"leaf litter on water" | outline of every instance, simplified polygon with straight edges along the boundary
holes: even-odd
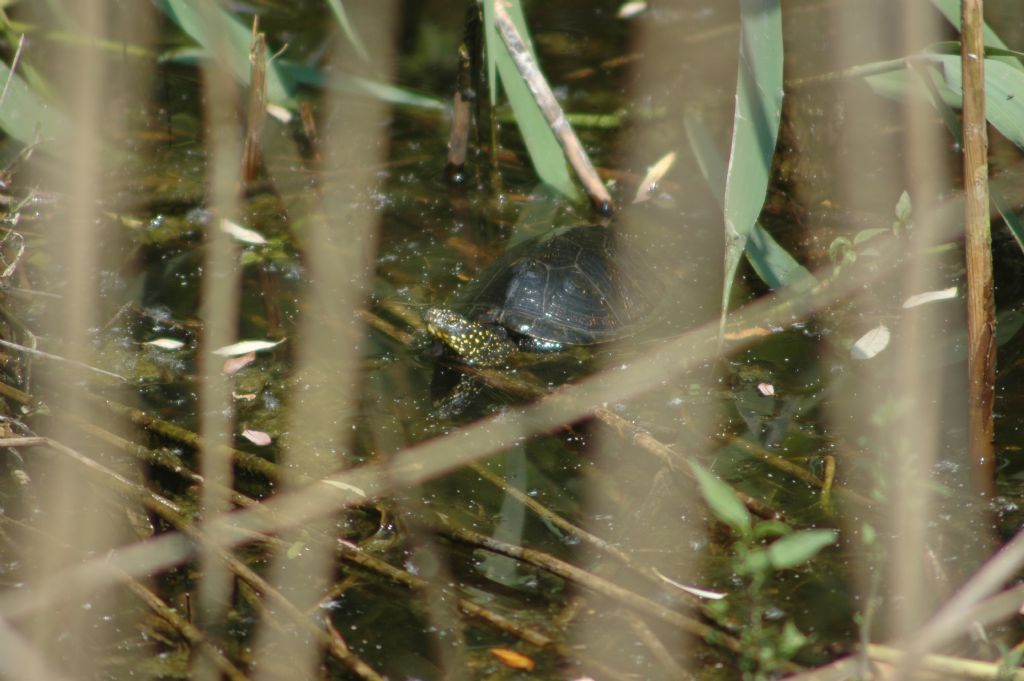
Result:
[[[891,338],[891,334],[887,326],[880,324],[860,337],[852,346],[850,353],[853,358],[859,360],[867,360],[876,356],[888,346]]]
[[[907,298],[902,305],[903,309],[908,309],[929,303],[943,300],[952,299],[957,296],[958,288],[955,286],[940,290],[931,291],[913,295]]]
[[[182,341],[176,339],[166,338],[159,338],[143,343],[143,344],[167,350],[176,350],[184,347],[185,343]]]
[[[283,343],[285,338],[277,341],[259,340],[248,340],[242,341],[213,350],[212,353],[216,355],[229,357],[243,355],[253,352],[258,352],[267,350],[275,347]]]

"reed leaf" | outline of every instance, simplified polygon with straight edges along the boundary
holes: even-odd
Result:
[[[0,127],[9,135],[23,144],[28,145],[40,140],[47,141],[59,141],[64,138],[68,127],[68,120],[64,113],[48,102],[29,86],[27,82],[11,70],[5,62],[0,61],[0,91],[3,91],[3,99],[0,103]],[[44,144],[41,148],[45,151],[50,145]]]
[[[816,283],[816,279],[756,221],[748,238],[744,252],[755,272],[769,287],[778,288],[794,284],[809,285]],[[702,173],[719,205],[724,207],[726,169],[724,161],[712,141],[709,132],[695,113],[691,111],[686,114],[684,123],[688,139]]]
[[[494,25],[493,0],[483,0],[486,50],[492,107],[496,101],[499,80],[506,93],[517,123],[533,165],[541,180],[572,200],[579,200],[580,194],[569,171],[563,151],[518,70]],[[533,49],[519,0],[511,0],[506,8],[536,61],[536,54]]]
[[[780,0],[741,0],[739,60],[732,143],[726,176],[724,203],[726,246],[721,322],[724,327],[732,285],[739,262],[761,210],[766,195],[780,120],[783,92],[783,42]]]

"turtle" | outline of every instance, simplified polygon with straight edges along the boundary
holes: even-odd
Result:
[[[616,246],[616,236],[610,228],[598,225],[584,225],[558,229],[514,246],[484,269],[445,306],[428,308],[423,316],[428,331],[464,364],[476,366],[502,366],[517,352],[557,352],[569,346],[585,346],[616,340],[635,332],[639,322],[652,311],[660,289],[652,279],[642,276],[646,270]]]

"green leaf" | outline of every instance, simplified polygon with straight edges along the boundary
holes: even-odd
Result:
[[[868,523],[864,523],[861,532],[861,541],[864,546],[867,547],[873,546],[877,538],[877,533],[874,527]]]
[[[911,199],[907,191],[903,191],[898,200],[895,210],[895,215],[899,223],[905,225],[909,223],[912,211],[912,206]]]
[[[960,32],[960,4],[962,0],[932,0],[932,3],[940,12],[956,29]],[[1008,46],[986,22],[983,28],[983,42],[986,47],[996,48],[1009,52]],[[1002,58],[1008,64],[1018,68],[1022,68],[1020,61],[1013,57],[1008,55]]]
[[[808,643],[810,639],[801,632],[799,630],[792,620],[787,620],[783,626],[779,642],[779,655],[784,659],[789,659]]]
[[[772,566],[766,550],[760,549],[748,553],[738,567],[738,573],[746,575],[752,575],[760,573],[766,573],[770,571]]]
[[[755,223],[747,241],[745,253],[756,274],[772,289],[779,289],[789,285],[808,288],[812,288],[818,281],[784,249],[774,239],[760,224]]]
[[[0,91],[6,83],[6,94],[0,107],[0,126],[8,135],[26,145],[33,143],[38,139],[61,142],[65,137],[69,123],[67,118],[61,111],[38,95],[20,76],[12,72],[6,63],[0,61]],[[47,144],[41,147],[45,150],[54,146]]]
[[[768,557],[773,567],[777,569],[785,569],[797,566],[807,561],[813,557],[822,549],[836,542],[839,534],[834,530],[803,530],[784,537],[771,544],[767,549]]]
[[[208,57],[218,55],[225,59],[225,64],[240,83],[248,85],[251,67],[249,59],[252,30],[216,3],[206,2],[201,11],[198,6],[199,0],[158,0],[158,5],[182,30],[203,47]],[[279,70],[276,60],[272,60],[267,64],[266,81],[268,101],[291,108],[294,104],[291,94],[291,84],[287,85]]]
[[[716,518],[744,536],[748,536],[751,531],[751,518],[749,512],[730,487],[697,463],[690,463],[697,480],[702,494]]]
[[[371,97],[396,105],[413,107],[431,110],[443,110],[446,106],[441,99],[400,86],[349,74],[339,73],[325,74],[322,69],[298,64],[281,59],[277,64],[282,74],[290,81],[316,87]]]
[[[1008,200],[1004,196],[999,184],[992,182],[989,186],[991,199],[1020,248],[1024,251],[1024,226]],[[933,81],[924,79],[925,89],[933,106],[939,111],[950,133],[958,145],[962,145],[962,128],[959,119],[953,111],[953,106],[942,97]],[[995,112],[989,111],[988,99],[990,94],[987,86],[990,76],[988,69],[989,60],[986,59],[986,117],[999,129],[992,115],[998,117],[1005,116],[1001,107]],[[1010,76],[1007,80],[1015,80],[1019,83],[1024,83],[1024,72],[1018,70],[1016,65],[1007,67],[999,67],[1004,75]],[[1020,127],[1019,117],[1023,112],[1016,113],[1018,119],[1011,121],[1015,114],[1008,111],[1004,125]],[[902,225],[909,221],[909,197],[905,220],[900,214],[900,205],[897,206],[897,217]],[[961,60],[958,56],[953,56],[958,66]],[[954,96],[960,96],[963,92],[956,92]],[[902,204],[906,192],[901,197]],[[956,81],[959,82],[959,70]],[[1013,78],[1018,74],[1022,76],[1018,78]]]
[[[288,559],[293,560],[300,556],[305,547],[305,543],[301,541],[294,541],[288,548],[286,554]]]
[[[508,98],[533,165],[541,180],[555,188],[558,192],[575,201],[581,197],[572,178],[562,149],[494,26],[493,5],[494,0],[483,0],[484,8],[485,38],[489,72],[492,85],[492,106],[496,95],[496,82],[493,76],[492,58]],[[507,10],[535,61],[536,55],[532,46],[519,0],[510,0]]]
[[[753,529],[752,538],[756,540],[772,537],[778,537],[786,535],[792,532],[791,528],[784,523],[774,520],[765,520],[756,524]]]
[[[755,223],[752,232],[752,237],[748,240],[746,254],[759,277],[773,288],[796,284],[811,286],[818,282],[813,275],[793,258],[759,223]],[[688,111],[684,119],[687,136],[703,175],[718,203],[724,207],[726,170],[722,158],[713,144],[709,133],[695,112]]]
[[[996,59],[985,59],[985,106],[987,119],[997,130],[1020,148],[1024,148],[1024,70],[1016,68]],[[932,59],[940,65],[945,83],[958,99],[956,105],[958,109],[962,95],[961,72],[961,58],[957,55],[931,55]]]

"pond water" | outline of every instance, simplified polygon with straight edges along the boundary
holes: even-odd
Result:
[[[324,616],[357,655],[386,678],[673,678],[684,667],[696,678],[768,678],[850,653],[865,627],[881,640],[890,623],[863,619],[895,572],[884,555],[897,531],[885,518],[900,490],[889,483],[892,461],[915,447],[900,440],[902,405],[881,389],[898,369],[892,348],[871,362],[851,358],[850,345],[872,328],[905,322],[901,269],[885,262],[886,253],[912,248],[896,204],[913,182],[902,149],[907,137],[901,104],[883,99],[866,108],[857,101],[874,96],[861,81],[809,82],[822,73],[895,56],[899,41],[829,24],[827,2],[785,4],[787,100],[762,225],[808,269],[828,268],[846,248],[846,275],[868,282],[809,315],[795,310],[780,322],[731,326],[716,360],[724,245],[722,214],[687,140],[685,116],[699,112],[714,146],[727,153],[735,92],[737,8],[717,3],[654,4],[636,19],[616,18],[621,2],[527,3],[529,29],[546,74],[621,207],[614,219],[659,301],[652,316],[612,344],[517,360],[512,369],[469,370],[472,393],[454,398],[467,370],[423,334],[422,311],[447,301],[510,245],[557,227],[602,222],[584,201],[573,202],[539,183],[507,105],[496,109],[501,150],[492,166],[486,116],[461,186],[444,179],[449,118],[443,107],[394,105],[369,146],[387,149],[371,174],[377,185],[351,189],[351,212],[372,214],[373,243],[349,243],[347,215],[330,215],[330,247],[363,264],[364,300],[354,318],[323,320],[355,370],[302,356],[315,242],[308,196],[353,169],[288,163],[269,156],[301,136],[299,123],[267,122],[268,177],[247,187],[238,222],[268,241],[238,245],[237,338],[287,340],[232,371],[228,380],[233,447],[274,462],[286,451],[318,451],[285,465],[313,477],[379,463],[487,418],[504,439],[504,419],[538,417],[518,407],[594,374],[597,394],[614,394],[616,376],[698,327],[686,372],[666,356],[664,377],[544,434],[527,437],[489,457],[337,513],[285,549],[299,571],[307,547],[330,535],[346,542],[331,575],[315,574],[317,598],[298,607]],[[122,204],[113,223],[124,245],[105,254],[96,363],[130,379],[131,391],[103,386],[90,389],[194,432],[202,429],[200,344],[210,216],[200,83],[194,65],[171,60],[157,66],[153,99],[139,106],[141,122],[159,141],[136,140],[142,166],[129,164],[114,178]],[[933,601],[938,602],[984,560],[987,541],[1008,539],[1021,523],[1020,349],[1008,331],[1000,356],[995,507],[973,502],[965,456],[962,255],[955,239],[940,239],[929,265],[942,286],[958,286],[958,298],[921,311],[950,348],[936,364],[934,488]],[[464,5],[433,0],[400,4],[393,81],[446,106],[455,85],[465,13]],[[271,45],[297,62],[343,42],[323,2],[254,2]],[[109,674],[127,673],[115,651],[155,646],[159,655],[137,671],[147,678],[183,678],[189,653],[177,634],[151,622],[118,638],[110,653]],[[743,541],[706,502],[686,461],[699,461],[746,501],[763,534]],[[838,528],[839,543],[788,569],[751,568],[748,561],[780,533]],[[252,662],[259,618],[268,618],[238,586],[227,619],[210,631],[243,667]],[[1022,295],[1019,249],[998,222],[995,239],[997,302],[1007,329],[1015,328]],[[162,573],[156,590],[172,604],[193,600],[201,574],[192,564]],[[149,485],[190,510],[198,504],[194,485],[158,466],[148,466]],[[679,156],[650,201],[629,205],[641,177],[669,149]],[[989,20],[1007,43],[1019,46],[1024,9],[994,2]],[[993,172],[1009,188],[1020,169],[1019,150],[993,134]],[[737,308],[771,293],[752,267],[743,263],[730,300]],[[947,138],[936,156],[950,167],[948,184],[921,201],[925,206],[955,199],[960,156]],[[235,488],[254,499],[272,498],[280,484],[240,464]],[[303,411],[328,417],[336,449],[318,450],[318,434],[295,430]],[[320,108],[312,88],[307,95],[323,138],[344,133],[345,114]],[[196,463],[195,449],[164,431],[136,438]],[[245,563],[268,576],[274,545],[257,542],[239,552]],[[185,39],[170,21],[161,22],[159,48]],[[723,601],[694,598],[680,583],[728,595]],[[456,596],[488,610],[489,616],[460,614]],[[325,675],[345,679],[353,670],[330,657]],[[316,401],[333,390],[346,397],[336,411]],[[712,626],[729,634],[743,653],[702,630]],[[840,168],[848,161],[861,186],[854,191]],[[684,43],[671,61],[656,56],[674,41]],[[18,506],[19,493],[6,489],[4,505]],[[147,344],[159,339],[183,341],[181,348]],[[841,39],[849,49],[835,57],[831,42]],[[410,590],[409,579],[425,579],[427,588]],[[543,554],[511,557],[518,546]],[[616,587],[644,599],[634,606]],[[538,646],[530,632],[552,639]]]

